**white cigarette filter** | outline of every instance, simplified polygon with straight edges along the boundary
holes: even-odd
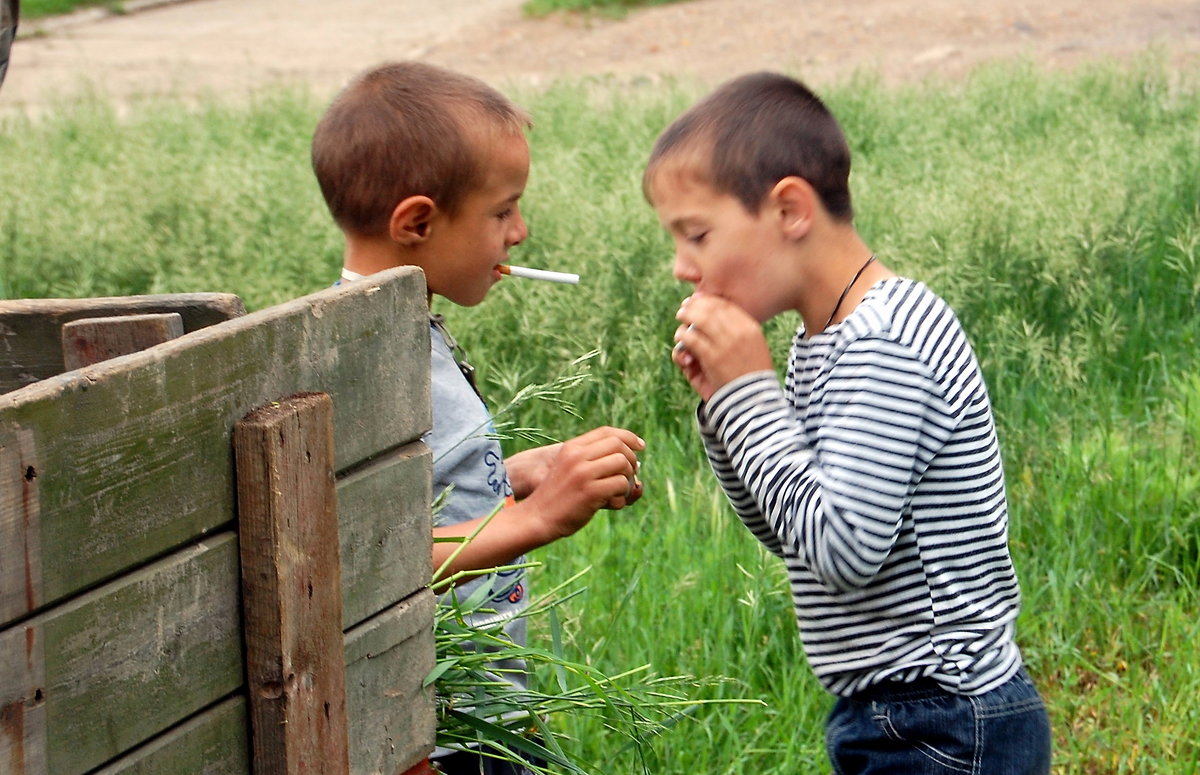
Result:
[[[567,284],[579,284],[580,276],[575,274],[528,268],[514,265],[499,265],[499,272],[515,277]]]

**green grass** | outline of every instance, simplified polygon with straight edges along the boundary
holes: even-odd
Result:
[[[106,7],[115,12],[119,13],[123,11],[122,3],[118,0],[22,0],[21,5],[21,17],[22,21],[63,14],[90,7]]]
[[[1200,667],[1191,645],[1200,633],[1200,479],[1192,462],[1200,445],[1200,319],[1200,83],[1195,72],[1172,73],[1151,57],[1132,67],[1049,74],[1016,64],[982,70],[967,82],[888,89],[865,77],[826,91],[857,152],[853,179],[859,228],[889,267],[924,280],[955,305],[980,354],[1000,424],[1011,498],[1013,551],[1026,595],[1018,639],[1051,707],[1058,773],[1192,773],[1200,769]],[[830,702],[809,673],[799,646],[782,570],[737,523],[708,474],[691,424],[694,398],[667,359],[678,300],[688,291],[670,278],[670,246],[640,194],[640,168],[656,133],[698,93],[690,87],[617,87],[604,81],[568,82],[522,98],[537,118],[531,137],[534,165],[525,207],[532,233],[513,261],[582,274],[578,288],[507,280],[477,309],[439,306],[481,370],[484,389],[498,405],[526,384],[548,381],[573,358],[599,347],[591,380],[569,394],[579,418],[540,404],[523,407],[519,422],[565,438],[602,422],[628,425],[649,441],[643,469],[648,494],[634,509],[601,515],[574,539],[536,553],[535,588],[548,589],[586,568],[587,591],[559,609],[570,658],[613,672],[649,663],[659,675],[729,676],[701,696],[762,698],[766,706],[705,706],[642,754],[622,750],[594,716],[566,723],[580,755],[606,773],[784,773],[824,771],[823,720]],[[0,174],[14,185],[0,210],[0,293],[8,298],[227,290],[257,309],[325,286],[336,277],[341,249],[308,169],[307,143],[323,102],[307,95],[282,93],[245,106],[144,103],[123,116],[99,98],[33,120],[0,118]],[[782,354],[796,318],[772,323],[768,333]]]
[[[580,12],[619,18],[634,8],[680,2],[685,0],[526,0],[522,7],[526,14],[537,17],[548,15],[555,12]]]

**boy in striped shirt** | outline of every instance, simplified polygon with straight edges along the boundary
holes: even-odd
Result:
[[[679,308],[674,361],[701,399],[697,421],[713,470],[737,513],[753,534],[786,564],[805,653],[819,680],[837,699],[827,724],[827,750],[837,773],[1048,773],[1051,734],[1045,708],[1023,665],[1013,634],[1021,597],[1007,544],[1007,511],[1004,477],[990,402],[975,356],[953,311],[924,285],[895,275],[870,251],[853,226],[849,187],[850,153],[839,124],[818,98],[799,82],[762,72],[732,80],[680,116],[658,138],[645,171],[644,192],[675,243],[674,275],[695,289]],[[793,309],[802,317],[781,387],[761,326],[776,315]]]

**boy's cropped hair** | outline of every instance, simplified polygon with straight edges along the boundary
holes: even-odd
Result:
[[[801,83],[781,75],[766,72],[744,75],[725,84],[681,115],[658,138],[645,169],[643,187],[649,200],[650,185],[664,158],[681,156],[695,160],[694,168],[688,170],[718,192],[736,197],[750,213],[757,213],[765,197],[780,180],[793,175],[804,179],[816,190],[829,214],[839,221],[851,221],[853,216],[849,187],[850,149],[839,124],[820,99]]]
[[[528,114],[490,86],[470,76],[416,61],[383,64],[356,77],[337,95],[314,131],[311,163],[332,216],[343,230],[365,236],[379,236],[387,233],[389,218],[396,204],[411,195],[429,196],[439,209],[453,216],[466,195],[480,185],[484,166],[481,145],[488,131],[502,130],[520,132],[532,125]]]

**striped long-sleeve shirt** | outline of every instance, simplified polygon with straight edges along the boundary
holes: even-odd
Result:
[[[782,391],[773,371],[748,374],[721,388],[698,412],[700,429],[713,469],[734,508],[751,532],[786,564],[802,640],[810,664],[824,687],[845,696],[878,682],[929,677],[956,694],[979,694],[1001,685],[1019,669],[1022,660],[1012,635],[1021,597],[1007,544],[1007,509],[1003,471],[990,403],[976,358],[953,311],[921,283],[899,278],[880,282],[842,323],[810,339],[797,332]]]

